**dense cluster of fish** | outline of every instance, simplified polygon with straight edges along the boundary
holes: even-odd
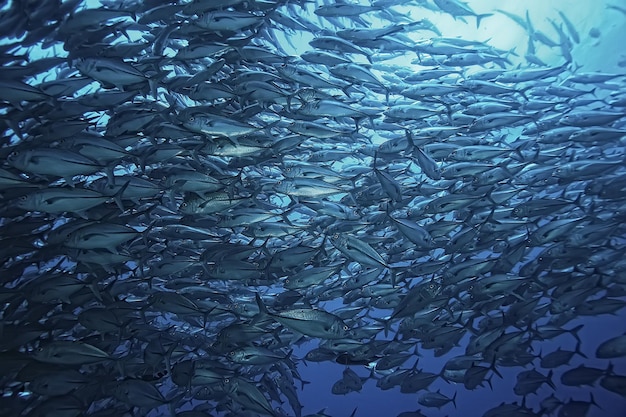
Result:
[[[535,30],[529,17],[500,11],[480,15],[459,0],[379,0],[364,4],[284,0],[102,1],[102,7],[83,8],[80,0],[2,1],[1,132],[0,205],[2,248],[0,347],[1,414],[16,416],[257,416],[303,416],[298,392],[307,388],[298,370],[307,362],[333,361],[346,366],[331,392],[343,396],[370,384],[415,395],[422,408],[457,407],[456,390],[487,389],[506,366],[519,369],[513,393],[519,400],[476,410],[486,417],[558,415],[581,416],[599,405],[589,394],[569,399],[556,392],[532,406],[526,403],[544,386],[600,387],[624,405],[626,378],[613,368],[626,354],[626,338],[619,329],[597,348],[596,359],[606,361],[606,368],[567,365],[575,357],[583,357],[580,318],[619,313],[626,304],[626,151],[626,87],[624,74],[579,71],[571,50],[581,36],[562,12],[552,35]],[[514,21],[529,34],[524,58],[481,42],[447,37],[428,20],[416,18],[423,7],[478,26],[495,15]],[[444,369],[418,369],[418,349],[446,359]],[[560,337],[577,339],[576,350],[542,351],[542,343]],[[537,51],[550,49],[561,56],[559,65],[544,65]],[[305,355],[294,354],[294,346],[316,339],[320,344]],[[424,69],[416,72],[392,62],[399,56]],[[451,383],[448,394],[429,388],[437,379]],[[311,35],[306,50],[294,41]],[[400,414],[422,417],[422,410]]]

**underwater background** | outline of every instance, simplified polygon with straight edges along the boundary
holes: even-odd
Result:
[[[2,1],[0,92],[0,237],[1,241],[0,412],[2,416],[479,416],[626,416],[626,151],[626,6],[616,1],[525,1],[387,0],[354,2],[257,0],[193,1],[48,1]]]

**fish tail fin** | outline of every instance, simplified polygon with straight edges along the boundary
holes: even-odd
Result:
[[[579,193],[575,200],[574,199],[573,204],[577,207],[584,213],[588,215],[590,214],[586,211],[589,210],[583,206],[585,205],[581,204],[581,202],[582,199],[585,194],[586,193],[583,192]]]
[[[590,391],[589,394],[590,400],[589,398],[589,403],[594,405],[600,409],[600,410],[604,410],[596,401],[594,397],[593,399],[593,392]]]
[[[152,77],[147,79],[148,85],[149,90],[151,95],[156,99],[158,99],[157,91],[158,89],[159,82],[162,78],[157,79],[157,78]]]
[[[390,273],[390,279],[392,287],[395,287],[397,282],[397,271],[393,268],[390,267],[389,269]]]
[[[491,380],[492,380],[493,376],[493,374],[492,374],[487,378],[485,380],[488,384],[491,390],[493,391],[493,388]]]
[[[582,357],[586,359],[588,358],[580,349],[581,343],[579,340],[578,342],[575,349],[575,353]]]
[[[463,314],[461,312],[458,319],[454,322],[459,324],[462,326],[472,334],[476,336],[480,335],[479,334],[479,331],[474,328],[473,325],[474,321],[478,316],[477,314],[473,314],[466,322],[463,322],[462,319]]]
[[[527,90],[533,87],[531,86],[526,87],[518,90],[517,91],[528,103],[529,99],[528,96],[526,94],[526,90]]]
[[[342,87],[341,86],[341,90],[347,97],[351,97],[349,91],[353,86],[353,84],[351,83],[349,83]]]
[[[487,14],[482,14],[476,15],[476,25],[477,29],[479,28],[481,20],[484,18],[494,15],[491,13],[485,13]]]
[[[143,243],[148,247],[149,247],[148,238],[148,234],[153,230],[157,223],[159,219],[155,217],[155,219],[151,221],[148,225],[140,234],[142,238]]]
[[[582,324],[580,325],[579,325],[569,331],[576,339],[580,344],[581,341],[579,335],[578,337],[578,332],[582,329],[584,325]]]
[[[377,321],[381,321],[384,326],[384,331],[385,337],[388,337],[388,334],[391,329],[392,319],[390,318],[388,319],[382,319]]]
[[[595,400],[592,392],[590,392],[590,403],[601,409],[603,408],[601,407],[600,406]]]
[[[368,367],[370,371],[370,373],[368,377],[368,379],[376,380],[378,379],[375,374],[375,366],[372,366],[368,365],[365,367]]]
[[[446,373],[446,368],[445,363],[444,365],[439,372],[438,376],[442,379],[448,384],[450,384],[450,381],[447,376],[446,378],[445,371]]]
[[[296,94],[288,94],[286,98],[286,108],[288,113],[292,113],[291,103],[294,95]]]
[[[267,308],[258,292],[256,293],[255,294],[255,299],[261,313],[265,315],[269,315],[270,314]]]
[[[407,147],[405,151],[405,153],[412,155],[414,149],[416,148],[411,131],[409,129],[405,129],[405,133],[407,140]]]
[[[524,148],[527,146],[527,142],[523,142],[521,145],[517,146],[514,147],[513,150],[515,154],[519,159],[517,159],[521,162],[524,162],[524,156],[522,152],[523,148]]]
[[[413,354],[416,357],[420,357],[422,356],[418,348],[418,344],[416,344],[414,349]],[[396,334],[396,338],[395,336],[394,340],[398,340],[398,336]]]
[[[168,374],[168,375],[172,375],[172,363],[171,358],[174,351],[178,345],[177,343],[172,343],[172,344],[168,349],[163,356]]]
[[[569,62],[567,61],[558,68],[563,69],[568,69],[568,67],[572,67],[569,69],[571,73],[576,73],[579,69],[583,67],[583,66],[584,65],[573,62]],[[597,87],[590,91],[595,97],[595,92],[597,89]]]
[[[115,185],[115,180],[114,171],[115,165],[111,164],[107,166],[104,169],[107,180],[111,185]]]
[[[121,197],[128,187],[130,183],[130,180],[129,180],[125,182],[125,183],[112,197],[118,207],[122,213],[125,211],[123,203]]]
[[[491,362],[489,369],[492,370],[494,374],[495,374],[502,379],[504,379],[501,373],[497,370],[496,363],[497,359],[497,355],[494,355]]]
[[[87,286],[98,301],[102,302],[103,300],[102,294],[100,292],[96,284],[96,282],[91,282]]]
[[[304,386],[307,384],[311,384],[311,382],[310,381],[302,380],[302,379],[300,380],[301,384],[301,389],[304,389]]]
[[[553,370],[551,369],[548,374],[546,378],[546,383],[554,390],[556,390],[556,386],[554,384],[552,380],[553,374]]]

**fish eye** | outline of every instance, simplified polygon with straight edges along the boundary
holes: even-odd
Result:
[[[346,324],[345,326],[344,324],[343,329],[345,331],[349,330],[349,328]]]
[[[236,354],[234,353],[236,352],[233,351],[229,352],[230,357],[231,356],[234,356]]]

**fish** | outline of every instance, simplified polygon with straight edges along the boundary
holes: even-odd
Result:
[[[146,381],[140,380],[128,379],[110,387],[112,395],[120,401],[132,406],[145,407],[152,407],[167,403],[161,392],[152,384]]]
[[[362,55],[371,63],[371,55],[365,50],[342,38],[335,36],[319,36],[309,42],[309,45],[317,49],[329,51],[335,51],[341,53],[350,53]]]
[[[121,194],[125,191],[125,187],[120,188],[113,196],[100,193],[92,190],[80,188],[59,188],[61,187],[37,190],[27,194],[20,196],[15,205],[20,208],[32,211],[56,214],[54,213],[72,212],[79,215],[87,210],[98,206],[108,201],[115,200],[121,211],[125,211],[121,198]]]
[[[564,385],[571,386],[582,386],[584,385],[593,386],[597,380],[603,376],[611,374],[613,366],[609,364],[606,370],[595,368],[587,367],[583,365],[571,369],[562,374],[561,381]]]
[[[316,15],[326,17],[352,16],[370,12],[372,11],[381,10],[380,6],[376,7],[362,6],[354,4],[340,3],[335,4],[322,5],[317,8],[314,12]]]
[[[339,317],[320,309],[297,309],[281,311],[276,313],[270,313],[265,306],[260,296],[256,293],[256,301],[261,312],[271,317],[283,325],[296,330],[303,334],[330,339],[340,339],[347,336],[349,328]]]
[[[35,2],[7,2],[2,9],[0,153],[0,361],[4,415],[85,415],[266,416],[340,415],[333,404],[320,411],[311,393],[326,390],[343,403],[353,402],[351,417],[374,414],[427,415],[395,399],[413,394],[422,409],[454,406],[466,414],[490,417],[614,413],[624,401],[624,329],[604,324],[625,314],[624,267],[626,197],[623,59],[607,53],[604,45],[618,43],[612,32],[597,27],[617,27],[622,8],[611,4],[601,23],[590,12],[588,36],[573,10],[474,6],[458,0],[365,2],[202,0],[159,2],[47,0]],[[518,46],[492,34],[501,19],[513,21]],[[329,385],[307,380],[315,361],[328,368]],[[387,406],[383,411],[370,407],[374,389]],[[572,389],[570,398],[560,395],[570,387],[584,387],[591,397]],[[593,51],[603,70],[596,70],[585,53]],[[498,395],[473,399],[490,386]],[[594,326],[602,331],[596,342],[588,337]],[[446,392],[441,383],[456,383],[454,392]]]
[[[95,161],[82,155],[67,150],[48,148],[38,148],[40,149],[26,150],[22,152],[16,151],[9,155],[8,160],[14,168],[34,174],[45,175],[49,175],[66,178],[71,183],[70,179],[75,176],[79,175],[92,174],[105,168]],[[54,162],[61,162],[60,164]]]
[[[592,404],[599,407],[594,398],[592,393],[590,393],[590,402],[585,401],[575,400],[571,399],[560,408],[558,415],[560,417],[564,417],[572,415],[586,415]]]
[[[540,386],[545,383],[555,389],[555,385],[552,381],[552,370],[545,376],[535,370],[521,372],[517,377],[517,382],[514,388],[514,392],[519,395],[525,396],[531,393],[536,393]]]
[[[455,18],[459,17],[468,16],[468,15],[476,17],[476,28],[479,28],[480,22],[483,18],[488,17],[492,15],[491,13],[481,14],[477,14],[469,8],[467,4],[463,2],[455,0],[434,0],[436,6],[442,11],[449,14]]]
[[[608,358],[615,358],[622,357],[626,355],[626,336],[622,335],[605,341],[600,344],[596,350],[596,357],[605,359]]]
[[[183,126],[193,132],[197,133],[201,133],[208,136],[214,136],[226,138],[234,138],[252,133],[258,130],[256,127],[243,123],[218,115],[212,115],[195,112],[191,109],[186,109],[187,111],[179,116]]]
[[[110,355],[98,348],[92,345],[78,341],[55,341],[44,346],[33,355],[34,359],[40,362],[53,364],[68,365],[79,365],[100,362],[113,359]]]
[[[570,351],[564,350],[560,348],[546,355],[541,357],[541,361],[540,363],[543,368],[555,368],[560,366],[569,364],[569,361],[577,354],[582,357],[586,359],[586,355],[580,351],[580,343],[577,343],[575,351]]]
[[[283,360],[291,354],[283,356],[279,355],[277,356],[273,350],[251,347],[247,348],[241,348],[230,352],[228,358],[233,362],[241,364],[252,364],[257,365],[270,364],[277,360]]]
[[[333,386],[331,390],[333,394],[338,395],[345,395],[351,392],[360,392],[363,386],[363,383],[369,378],[363,378],[359,377],[356,373],[349,368],[345,368],[343,372],[342,379],[338,380]]]
[[[624,397],[626,393],[625,388],[626,378],[621,375],[608,375],[600,380],[600,385],[607,390],[615,393]]]
[[[263,16],[250,13],[234,11],[211,11],[206,13],[202,13],[193,23],[199,27],[208,31],[220,33],[225,32],[237,32],[248,27],[260,24],[263,20]]]
[[[427,407],[431,407],[440,408],[451,402],[452,402],[456,409],[456,393],[450,398],[440,393],[440,390],[433,392],[427,392],[420,395],[418,399],[418,403],[422,405]]]

